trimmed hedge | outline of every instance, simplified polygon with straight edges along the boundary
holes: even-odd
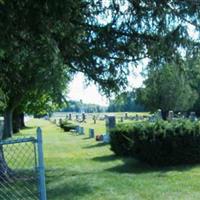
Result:
[[[75,130],[77,126],[73,124],[68,122],[69,121],[62,121],[62,124],[61,122],[60,127],[66,132],[68,132],[72,130]]]
[[[124,156],[130,156],[142,161],[146,162],[152,165],[165,166],[183,164],[200,163],[200,122],[192,122],[188,120],[181,120],[172,122],[164,121],[159,121],[155,123],[145,122],[136,123],[131,125],[118,125],[115,129],[111,130],[111,148],[117,155]]]

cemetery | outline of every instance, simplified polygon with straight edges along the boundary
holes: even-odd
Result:
[[[137,199],[191,199],[198,199],[199,195],[198,188],[200,181],[198,177],[200,173],[200,168],[198,164],[200,155],[198,149],[200,127],[196,117],[195,121],[190,117],[185,121],[181,121],[182,127],[176,123],[180,120],[173,116],[173,122],[171,122],[171,116],[172,112],[169,112],[169,120],[164,122],[160,121],[156,121],[160,113],[158,111],[153,118],[149,113],[129,113],[129,118],[125,118],[125,113],[116,113],[106,114],[110,119],[111,127],[116,126],[117,128],[110,132],[111,136],[111,145],[102,139],[103,137],[96,141],[96,136],[105,136],[109,127],[108,126],[109,120],[100,120],[102,114],[97,113],[96,122],[94,124],[93,114],[86,114],[86,122],[77,122],[75,113],[71,115],[71,120],[67,118],[69,123],[74,124],[79,128],[74,131],[65,132],[59,125],[60,117],[56,118],[57,124],[53,116],[50,120],[38,119],[33,119],[28,122],[28,126],[34,127],[39,124],[43,131],[44,137],[44,156],[45,160],[47,189],[48,199],[56,200],[65,199],[78,199],[82,200],[91,199],[102,199],[103,194],[105,199],[128,199],[133,197]],[[172,133],[175,144],[165,143],[164,139],[162,145],[174,145],[174,151],[177,152],[175,160],[170,157],[162,157],[166,152],[169,154],[169,148],[162,152],[162,150],[159,142],[154,144],[154,148],[144,144],[153,137],[151,133],[145,132],[141,133],[143,137],[140,146],[136,147],[142,149],[143,154],[138,154],[139,158],[135,155],[134,150],[130,148],[131,142],[129,138],[134,139],[130,134],[137,138],[137,133],[127,131],[136,128],[140,123],[144,123],[149,130],[155,129],[163,131],[154,137],[162,140],[162,137],[168,137],[169,131],[172,131],[172,126],[176,126],[176,134]],[[179,152],[183,150],[177,147],[182,140],[186,145],[182,146],[186,154],[180,157]],[[20,134],[24,135],[32,133],[31,129],[29,130],[23,130]],[[190,152],[190,145],[194,138],[196,142]],[[187,164],[180,165],[183,157]],[[183,130],[187,131],[189,128],[190,132],[184,134]],[[130,153],[134,154],[134,158],[130,158]],[[121,115],[124,119],[123,123],[121,121]],[[136,114],[141,120],[135,118]],[[154,128],[149,124],[155,124]],[[156,154],[156,157],[148,157]],[[171,165],[167,162],[163,158],[167,159]],[[144,115],[148,117],[143,120]],[[169,127],[169,123],[174,124]],[[122,127],[126,125],[126,130]],[[115,135],[120,136],[115,139]],[[144,132],[144,129],[139,130]],[[145,155],[145,153],[151,152]]]
[[[0,189],[0,200],[189,200],[200,200],[200,78],[200,0],[154,0],[150,1],[140,0],[47,0],[43,1],[25,0],[0,0]]]

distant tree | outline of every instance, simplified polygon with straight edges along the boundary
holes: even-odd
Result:
[[[178,111],[186,111],[193,107],[195,102],[198,97],[197,91],[192,88],[190,80],[188,79],[189,75],[183,71],[181,71],[181,68],[172,63],[173,64],[166,64],[159,68],[149,70],[147,78],[144,82],[144,88],[137,89],[137,101],[143,104],[148,109],[151,111],[155,111],[160,108],[162,109],[164,118],[169,110]]]
[[[71,100],[67,102],[67,107],[66,107],[62,109],[61,110],[61,111],[66,112],[81,112],[83,106],[84,108],[84,110],[83,111],[87,113],[100,112],[101,112],[105,111],[105,107],[94,104],[86,104],[84,103],[80,104],[80,101],[73,101]]]
[[[135,91],[131,91],[133,92],[124,92],[121,94],[117,95],[115,99],[110,102],[108,109],[109,112],[141,112],[145,110],[143,106],[140,104],[136,102],[136,95]]]

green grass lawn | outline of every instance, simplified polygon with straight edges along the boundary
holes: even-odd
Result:
[[[43,130],[44,148],[44,153],[46,169],[47,195],[49,200],[136,200],[161,200],[181,200],[200,199],[200,166],[185,166],[166,168],[153,168],[138,162],[132,159],[122,159],[114,155],[110,149],[109,145],[105,145],[101,143],[97,143],[94,139],[88,139],[88,136],[79,136],[64,132],[53,124],[47,121],[34,119],[26,124],[31,128],[26,129],[21,132],[23,136],[27,135],[27,136],[35,132],[36,126],[40,126]],[[103,130],[101,127],[99,131]]]

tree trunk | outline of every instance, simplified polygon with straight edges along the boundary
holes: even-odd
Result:
[[[9,176],[13,174],[12,170],[10,169],[6,162],[3,151],[3,147],[4,146],[0,145],[0,181],[6,181]]]
[[[20,128],[25,128],[26,126],[25,125],[24,114],[23,111],[20,115]]]
[[[9,108],[6,108],[4,114],[4,126],[3,137],[1,138],[5,139],[11,137],[12,137],[13,131],[13,109]]]
[[[20,117],[17,111],[15,110],[14,109],[13,116],[13,133],[18,133],[19,132],[21,127],[20,126]]]

